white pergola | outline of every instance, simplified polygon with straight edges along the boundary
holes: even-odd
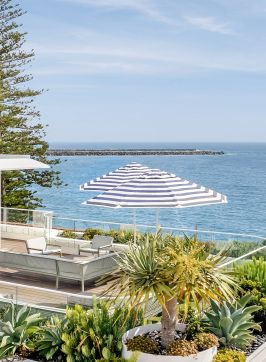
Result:
[[[41,162],[37,161],[33,159],[28,155],[18,155],[4,154],[0,154],[0,250],[2,246],[2,211],[1,206],[2,208],[1,189],[1,175],[2,171],[28,170],[37,169],[46,169],[50,167],[50,166]]]

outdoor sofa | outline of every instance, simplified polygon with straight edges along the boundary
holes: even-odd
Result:
[[[69,259],[62,257],[38,254],[30,254],[7,251],[0,251],[0,267],[10,268],[12,269],[30,272],[44,275],[55,276],[56,280],[56,288],[58,288],[60,278],[80,281],[82,292],[84,292],[84,285],[86,280],[93,280],[105,274],[114,271],[117,267],[116,260],[118,256],[118,253],[111,253],[98,257],[93,257],[89,259],[82,260],[82,257],[77,260]]]

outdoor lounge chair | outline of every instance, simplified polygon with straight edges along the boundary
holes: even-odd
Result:
[[[26,240],[26,246],[28,254],[41,254],[45,255],[54,254],[60,254],[61,257],[62,255],[61,248],[55,245],[47,245],[45,237],[39,237],[37,238],[33,238]]]
[[[113,241],[113,237],[109,236],[98,235],[94,235],[93,240],[92,238],[90,247],[83,246],[79,246],[79,255],[83,252],[89,253],[96,254],[100,257],[100,253],[103,249],[103,251],[110,252],[110,248],[112,247]]]

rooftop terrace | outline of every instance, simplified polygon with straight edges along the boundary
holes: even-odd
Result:
[[[78,260],[87,260],[93,257],[88,255],[82,256],[78,256],[78,246],[88,242],[81,239],[82,233],[87,228],[99,228],[107,233],[111,230],[124,230],[131,227],[130,225],[120,225],[116,223],[108,223],[91,220],[74,220],[63,218],[53,217],[52,213],[24,210],[6,209],[2,211],[4,218],[1,226],[2,240],[2,245],[0,249],[25,254],[27,253],[26,244],[27,239],[44,235],[48,242],[58,245],[62,248],[63,259]],[[100,296],[106,287],[106,285],[96,286],[93,281],[85,281],[85,290],[81,293],[80,281],[60,278],[59,283],[59,288],[56,290],[55,281],[55,276],[51,276],[44,274],[39,274],[3,267],[0,262],[0,302],[11,298],[17,302],[29,304],[44,309],[60,311],[65,305],[76,303],[91,305],[93,295]],[[231,250],[233,258],[229,258],[227,262],[229,264],[236,259],[249,258],[253,255],[266,254],[265,238],[253,235],[226,233],[205,230],[165,228],[162,228],[162,232],[183,236],[185,232],[188,235],[197,234],[199,240],[210,242],[218,248],[231,243],[233,246]],[[148,232],[154,233],[157,227],[146,225],[137,225],[136,228],[139,233]],[[62,238],[61,234],[63,229],[70,229],[76,233],[77,239]]]
[[[92,295],[100,296],[106,287],[106,285],[98,286],[91,282],[86,282],[84,294],[80,290],[80,282],[72,280],[68,280],[64,279],[60,280],[59,287],[56,291],[55,286],[55,278],[51,276],[31,273],[14,269],[0,267],[0,300],[6,298],[32,305],[53,308],[63,308],[66,304],[77,303],[81,303],[91,305]],[[6,250],[23,253],[27,253],[25,242],[26,241],[20,240],[2,239],[2,250]],[[64,258],[73,257],[70,255],[64,255]],[[85,256],[84,259],[89,258]]]

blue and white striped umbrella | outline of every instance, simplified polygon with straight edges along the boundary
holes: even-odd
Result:
[[[140,176],[118,186],[94,197],[82,204],[105,207],[118,208],[181,208],[201,206],[214,204],[227,203],[227,198],[223,195],[203,186],[197,184],[168,173],[157,169],[153,169]]]
[[[90,181],[80,186],[80,190],[91,191],[107,191],[136,178],[151,170],[150,168],[141,164],[134,162],[131,163],[119,168],[114,171],[110,172],[107,174]]]

